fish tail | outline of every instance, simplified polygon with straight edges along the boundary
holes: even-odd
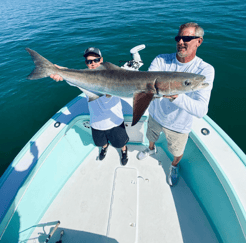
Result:
[[[51,74],[55,74],[57,69],[53,64],[35,51],[28,48],[26,48],[26,50],[31,56],[34,62],[35,66],[35,68],[30,75],[27,76],[27,79],[33,80],[35,79],[39,79],[47,77],[51,76],[49,75]]]

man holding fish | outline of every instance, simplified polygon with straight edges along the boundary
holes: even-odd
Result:
[[[197,23],[188,23],[180,26],[178,34],[175,38],[177,45],[177,53],[169,54],[161,54],[154,59],[149,68],[149,71],[165,71],[186,72],[204,75],[209,86],[207,88],[182,94],[170,96],[163,96],[163,98],[156,99],[152,101],[149,107],[149,117],[147,135],[149,142],[149,147],[138,154],[138,159],[143,159],[157,152],[155,145],[155,143],[158,139],[161,132],[165,133],[168,144],[168,148],[174,158],[170,167],[170,172],[168,178],[168,182],[170,186],[176,185],[178,181],[179,175],[178,176],[179,163],[183,155],[188,138],[188,135],[191,130],[193,116],[201,118],[207,114],[209,101],[214,79],[214,68],[209,64],[205,62],[200,58],[196,56],[197,49],[202,44],[203,40],[204,31]]]
[[[127,150],[126,142],[128,142],[129,138],[126,132],[124,124],[124,120],[120,98],[109,95],[105,94],[107,95],[102,96],[95,100],[88,102],[88,105],[90,113],[90,122],[92,133],[93,140],[96,146],[101,147],[101,150],[99,156],[99,160],[103,160],[105,158],[108,148],[110,142],[112,146],[117,148],[121,148],[121,164],[126,165],[128,161]],[[103,58],[101,52],[98,48],[91,47],[86,49],[84,54],[86,66],[91,70],[98,68],[103,62]],[[57,81],[63,81],[63,79],[60,75],[56,74],[57,75],[51,74],[50,77]]]

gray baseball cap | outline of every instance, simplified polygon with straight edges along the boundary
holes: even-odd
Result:
[[[93,47],[90,47],[86,49],[84,53],[84,57],[86,57],[90,54],[95,54],[99,56],[100,57],[102,57],[101,51],[97,48]]]

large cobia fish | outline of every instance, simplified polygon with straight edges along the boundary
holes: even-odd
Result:
[[[205,88],[209,85],[203,82],[205,78],[204,76],[190,73],[176,72],[153,72],[133,71],[125,70],[115,65],[108,62],[103,63],[96,69],[91,70],[89,69],[80,70],[68,69],[60,69],[36,52],[28,48],[25,48],[31,56],[36,66],[32,73],[26,78],[31,79],[38,79],[48,77],[52,74],[58,74],[69,83],[78,87],[89,97],[89,102],[94,100],[105,94],[122,97],[133,97],[133,117],[132,126],[136,124],[144,113],[152,99],[155,97],[161,97],[164,95],[172,95],[185,93]]]

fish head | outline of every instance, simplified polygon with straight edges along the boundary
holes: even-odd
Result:
[[[155,84],[155,87],[159,96],[168,95],[174,95],[186,93],[206,88],[209,84],[204,82],[205,78],[205,76],[196,74],[188,73],[176,73],[173,78],[165,82],[166,81],[157,80]]]
[[[192,91],[200,90],[205,88],[209,86],[209,84],[202,81],[203,82],[199,82],[195,85],[196,84],[193,84]],[[204,78],[205,80],[205,77]]]
[[[174,85],[172,86],[171,84],[171,92],[185,93],[194,91],[206,88],[209,84],[204,82],[204,81],[206,78],[205,76],[201,75],[193,74],[195,75],[189,75],[191,76],[184,80],[183,80],[179,86],[177,84],[176,86]]]

